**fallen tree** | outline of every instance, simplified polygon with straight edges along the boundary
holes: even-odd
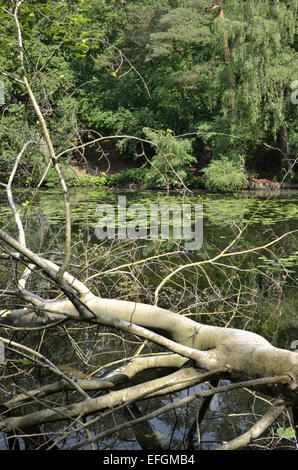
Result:
[[[297,386],[298,372],[297,353],[273,347],[266,339],[255,333],[243,330],[205,325],[158,306],[112,299],[105,299],[93,294],[86,285],[66,271],[60,279],[58,266],[28,249],[21,243],[0,230],[0,237],[6,248],[6,257],[20,260],[29,263],[18,283],[18,289],[14,291],[5,291],[7,295],[19,297],[28,305],[19,309],[0,311],[0,322],[3,327],[29,329],[44,328],[69,320],[93,324],[99,324],[122,330],[163,347],[170,352],[164,355],[143,358],[135,357],[123,368],[116,370],[102,379],[82,379],[74,381],[65,375],[54,365],[34,351],[4,337],[0,338],[8,347],[50,369],[61,378],[58,382],[27,391],[2,404],[2,408],[6,411],[0,420],[0,430],[8,432],[55,421],[76,418],[96,413],[103,410],[126,406],[132,403],[158,395],[181,390],[211,378],[225,378],[233,382],[228,388],[219,386],[206,392],[198,393],[188,399],[192,400],[235,387],[249,387],[277,398],[278,407],[267,412],[272,419],[261,418],[260,426],[253,426],[263,431],[288,407],[297,408],[298,404]],[[78,402],[52,408],[47,408],[20,416],[10,416],[10,412],[15,408],[58,391],[75,389],[84,398]],[[54,300],[47,300],[25,289],[29,277],[28,272],[33,273],[35,266],[59,286],[65,297]],[[141,371],[150,368],[166,368],[178,369],[169,375],[133,386],[129,386],[129,380]],[[234,448],[247,442],[259,433],[252,432],[223,448]],[[111,390],[108,394],[91,399],[87,392],[91,390]],[[122,389],[115,391],[110,389],[120,385]],[[150,418],[145,416],[140,421]]]

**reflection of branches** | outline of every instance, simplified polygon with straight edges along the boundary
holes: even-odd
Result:
[[[185,449],[193,449],[193,439],[196,432],[198,435],[198,441],[200,444],[200,426],[208,410],[214,395],[210,395],[201,399],[196,412],[196,416],[190,428],[184,441]],[[219,380],[211,379],[209,384],[213,387],[217,387]]]
[[[61,287],[63,291],[75,305],[81,308],[86,307],[87,312],[94,312],[93,316],[86,316],[84,320],[92,323],[97,322],[121,329],[152,341],[176,352],[180,355],[194,358],[199,365],[205,363],[206,369],[213,368],[216,364],[216,360],[221,361],[221,371],[227,371],[231,369],[224,365],[230,363],[231,356],[225,356],[226,346],[230,344],[233,350],[233,344],[229,338],[236,331],[228,328],[214,328],[214,341],[213,345],[205,346],[206,351],[199,350],[203,345],[194,344],[197,350],[177,344],[138,325],[142,317],[147,323],[152,320],[152,327],[157,326],[156,319],[176,335],[181,334],[182,330],[188,340],[194,335],[194,330],[185,329],[183,324],[184,318],[157,307],[141,305],[134,302],[119,302],[107,299],[102,299],[92,295],[89,289],[81,282],[69,273],[65,271],[62,281],[55,278],[59,268],[51,261],[46,260],[23,246],[0,230],[0,236],[5,243],[22,254],[23,258],[40,268]],[[87,413],[91,414],[105,408],[125,406],[129,403],[140,400],[144,391],[144,384],[138,388],[129,387],[119,391],[114,391],[102,397],[82,401],[77,404],[67,406],[47,408],[24,417],[6,418],[3,422],[4,429],[8,427],[22,427],[25,422],[35,421],[44,422],[68,418],[72,420]],[[108,390],[125,382],[130,367],[133,375],[137,372],[148,368],[150,360],[154,367],[170,365],[169,361],[174,360],[172,364],[179,368],[187,360],[173,354],[166,357],[161,357],[156,363],[154,358],[147,361],[142,357],[139,362],[135,360],[128,366],[114,374],[107,376],[102,379],[80,380],[75,383],[82,391],[97,390]],[[19,283],[20,288],[18,293],[21,298],[38,308],[43,320],[47,313],[57,319],[57,313],[66,319],[81,320],[80,316],[69,302],[63,299],[46,300],[29,291],[25,290],[28,273],[33,271],[28,268],[21,277]],[[197,370],[190,368],[181,370],[173,375],[171,380],[169,375],[162,382],[146,384],[147,398],[163,393],[184,388],[192,383],[197,383],[198,377]],[[41,398],[47,394],[59,391],[73,389],[72,384],[59,381],[40,388],[16,397],[15,405],[19,406],[28,401],[28,398]],[[110,304],[112,314],[127,311],[127,321],[106,318],[107,308]],[[268,348],[268,355],[272,355],[272,359],[275,368],[274,349],[265,340],[260,343],[261,348]],[[197,333],[197,338],[205,338],[204,326],[196,323]],[[251,332],[241,332],[241,341],[238,336],[242,349],[245,344],[245,337],[250,338]],[[16,314],[12,312],[2,315],[2,319],[13,319]],[[218,341],[218,351],[215,355],[217,334],[226,335],[226,341],[222,337]],[[280,379],[284,385],[289,383],[292,379],[287,375]],[[132,310],[135,312],[134,318],[135,324],[130,324]],[[266,378],[264,382],[256,383],[274,383]],[[249,382],[241,382],[242,386],[249,386]],[[252,343],[253,350],[257,349],[257,343]],[[111,409],[104,415],[110,417]],[[210,369],[209,374],[214,375],[215,371]],[[9,402],[8,407],[14,406],[13,402]],[[188,370],[192,377],[186,375]],[[26,310],[21,314],[26,316]],[[125,423],[131,426],[133,422]],[[7,292],[8,295],[16,292]],[[20,255],[15,255],[18,260]],[[211,331],[209,326],[206,330]],[[284,370],[290,369],[285,366]]]
[[[222,252],[210,259],[192,263],[185,264],[177,268],[167,275],[158,286],[155,291],[155,303],[157,306],[159,293],[162,287],[177,273],[190,267],[199,266],[212,263],[217,260],[224,257],[228,257],[251,253],[267,248],[275,244],[290,234],[298,232],[298,229],[290,232],[286,233],[272,241],[262,246],[254,247],[249,249],[231,252],[228,251],[232,245],[234,245],[239,238],[242,233],[241,230],[237,236]]]
[[[151,417],[155,417],[155,412],[154,415],[152,413],[148,418],[148,415],[144,416],[124,424],[119,427],[118,426],[103,433],[106,436],[126,428],[149,420]],[[165,382],[159,380],[159,386],[156,386],[151,395],[153,396],[158,395],[167,391],[167,386]],[[219,374],[225,370],[220,369],[211,373],[202,373],[198,372],[197,381],[196,383],[200,383],[205,379],[215,374]],[[181,381],[181,371],[174,375],[176,382],[176,388],[186,383],[190,384],[189,379],[185,381]],[[89,426],[97,422],[107,415],[111,413],[111,411],[108,411],[93,419],[87,423],[84,427]],[[148,397],[148,392],[141,392],[137,400],[142,400]],[[130,404],[135,402],[136,400],[131,401],[119,406],[117,409],[118,410],[128,406]],[[98,439],[94,439],[94,441],[89,442],[93,442],[102,438],[101,435]],[[169,376],[167,376],[167,380],[169,380]],[[76,445],[72,448],[77,448]],[[68,435],[72,434],[71,431]],[[162,413],[158,413],[157,416]],[[59,439],[58,443],[61,441]],[[80,445],[77,446],[80,447]]]
[[[277,399],[265,414],[265,415],[260,418],[246,433],[219,447],[215,450],[235,450],[248,444],[255,439],[265,432],[274,422],[278,417],[285,409],[286,407],[281,399]]]
[[[0,339],[3,343],[7,345],[7,348],[13,350],[35,362],[40,365],[49,369],[54,373],[61,377],[69,383],[71,384],[71,386],[86,398],[89,398],[88,394],[76,383],[62,372],[44,356],[36,351],[21,344],[12,341],[2,337]]]
[[[266,362],[269,371],[274,371],[273,358],[274,354],[278,356],[285,355],[286,363],[290,364],[292,359],[291,353],[287,351],[276,350],[263,338],[250,332],[229,329],[215,328],[209,333],[210,327],[195,322],[179,316],[172,312],[153,306],[134,302],[120,301],[109,299],[102,299],[93,295],[86,286],[68,273],[65,273],[65,279],[57,279],[58,268],[54,263],[43,259],[28,249],[23,247],[15,240],[0,229],[0,238],[11,247],[17,250],[38,266],[60,286],[69,300],[48,301],[27,291],[20,291],[21,297],[43,311],[51,313],[53,318],[58,315],[67,318],[91,320],[135,334],[167,348],[174,352],[193,359],[203,367],[210,368],[236,361],[234,367],[242,367],[240,357],[232,357],[229,351],[223,351],[222,346],[225,337],[229,343],[247,337],[247,343],[241,354],[253,354],[262,357],[262,361]],[[167,331],[172,339],[167,338],[150,330],[150,326],[154,328],[160,328]],[[245,367],[251,367],[257,375],[259,366],[258,361]],[[254,349],[253,343],[263,347],[259,351]],[[134,323],[131,323],[131,315],[134,311]],[[75,295],[80,292],[80,299]],[[183,332],[180,328],[184,323]],[[269,243],[274,244],[276,240]]]
[[[26,427],[30,422],[30,425],[39,424],[49,422],[54,422],[96,412],[107,408],[111,409],[119,405],[125,404],[126,405],[141,398],[159,395],[161,390],[163,394],[169,391],[180,390],[188,386],[192,386],[211,374],[219,371],[203,374],[195,368],[186,368],[165,377],[152,380],[146,383],[126,388],[122,390],[113,391],[106,395],[101,396],[97,398],[91,398],[69,405],[49,409],[45,409],[22,416],[7,418],[4,422],[0,422],[0,429],[7,431],[12,429]],[[220,369],[221,373],[224,370]]]
[[[95,274],[87,278],[85,282],[87,282],[97,277],[113,273],[115,271],[128,267],[137,266],[135,265],[143,264],[147,262],[155,259],[159,259],[163,257],[167,257],[176,255],[180,253],[182,253],[182,251],[178,250],[179,251],[174,251],[166,253],[159,254],[139,260],[138,260],[118,266],[119,267],[109,269],[105,271],[95,273]]]
[[[155,356],[141,357],[137,359],[131,359],[127,365],[117,368],[111,373],[106,375],[102,378],[91,379],[92,374],[90,374],[89,378],[83,379],[80,378],[75,381],[81,389],[87,391],[94,391],[109,390],[123,384],[131,379],[141,372],[150,368],[180,368],[186,361],[186,359],[174,354],[165,354],[160,356]],[[59,380],[61,381],[51,383],[17,395],[11,400],[6,401],[3,405],[6,408],[21,406],[24,404],[29,403],[32,399],[41,398],[62,391],[73,389],[73,384],[64,380]],[[113,364],[106,364],[104,368],[107,368]],[[94,373],[98,373],[97,369]],[[130,359],[129,358],[124,360],[126,361]]]
[[[87,444],[100,440],[109,435],[145,421],[153,419],[160,415],[168,412],[174,409],[178,408],[199,398],[212,396],[217,393],[221,393],[232,390],[249,386],[249,387],[268,383],[279,383],[282,381],[287,380],[286,377],[272,377],[268,378],[237,383],[210,389],[209,390],[195,393],[182,399],[164,406],[158,409],[153,412],[129,422],[115,427],[97,435],[88,440],[83,441],[69,447],[69,449],[77,449]],[[277,416],[283,411],[282,409]],[[216,371],[217,374],[220,371]]]

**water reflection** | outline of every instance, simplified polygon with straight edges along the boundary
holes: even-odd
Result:
[[[297,191],[284,191],[267,200],[263,192],[260,197],[253,193],[243,193],[231,196],[218,196],[205,193],[186,197],[173,193],[167,198],[169,203],[202,201],[204,208],[204,229],[203,248],[195,252],[186,252],[177,240],[118,240],[99,242],[93,230],[97,222],[95,212],[96,205],[103,202],[112,204],[117,201],[119,190],[71,190],[73,253],[71,269],[83,279],[89,279],[95,294],[152,303],[154,299],[154,290],[164,276],[178,265],[191,261],[207,259],[222,250],[238,232],[250,222],[237,246],[238,250],[263,244],[267,241],[297,228]],[[278,347],[288,348],[297,337],[295,288],[297,280],[297,239],[293,236],[286,238],[268,254],[246,256],[244,260],[236,258],[206,268],[207,276],[203,277],[201,271],[192,269],[173,279],[161,294],[160,305],[210,324],[247,328],[262,334]],[[198,400],[132,428],[127,429],[94,443],[95,449],[184,449],[187,442],[194,449],[211,449],[245,431],[266,409],[266,401],[256,399],[249,391],[243,390],[214,396],[201,425],[197,428]],[[136,339],[101,328],[90,326],[71,325],[66,328],[59,326],[45,332],[37,331],[29,336],[23,332],[15,332],[15,339],[31,347],[42,347],[42,353],[69,373],[80,378],[96,369],[98,377],[105,374],[107,365],[133,356],[139,343]],[[64,206],[58,191],[39,192],[38,201],[23,208],[23,217],[26,222],[28,247],[58,260],[64,246]],[[113,413],[89,428],[91,436],[134,417],[140,417],[166,404],[204,389],[207,385],[200,385],[184,391],[133,404],[128,410]],[[15,378],[18,363],[13,370],[0,370],[1,382],[6,386],[0,391],[1,401],[5,401],[3,390],[8,389],[12,393],[28,386],[28,377],[31,387],[51,382],[54,378],[44,370],[23,362],[19,368],[27,375]],[[31,442],[26,438],[15,441],[9,436],[10,445],[23,449],[31,445],[40,448],[50,444],[53,436],[62,435],[69,425],[58,423],[45,426],[46,444],[41,438],[39,429],[29,430]],[[138,192],[125,191],[129,202],[147,204],[164,201],[164,192]],[[33,279],[31,288],[45,297],[54,298],[57,294],[55,286],[47,281],[35,283]],[[0,221],[15,236],[15,228],[8,208],[2,203],[0,210]],[[74,426],[73,433],[58,445],[64,448],[86,438],[86,431],[75,432]],[[67,403],[69,398],[65,392],[50,398],[52,403]],[[18,195],[19,204],[30,199],[30,194],[26,190]],[[0,450],[8,449],[7,441],[2,433],[0,443]],[[137,265],[139,260],[154,257],[148,264]],[[6,273],[0,271],[0,281],[6,286]],[[216,287],[210,296],[210,278]],[[154,347],[145,351],[147,355],[159,349]],[[71,338],[78,347],[74,350]],[[92,416],[82,419],[91,420],[96,416]],[[86,259],[88,266],[82,270]],[[172,251],[174,255],[164,256]]]

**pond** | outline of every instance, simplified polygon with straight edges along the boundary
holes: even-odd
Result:
[[[72,256],[70,271],[86,282],[96,295],[153,303],[157,288],[165,276],[182,265],[218,257],[213,262],[179,271],[159,290],[158,305],[209,324],[249,329],[263,335],[275,346],[289,349],[292,342],[298,338],[297,311],[297,241],[298,191],[280,191],[274,194],[247,192],[224,195],[217,195],[205,192],[182,194],[176,192],[148,191],[77,188],[70,191],[72,222]],[[13,337],[33,348],[37,348],[53,362],[73,374],[93,374],[99,377],[105,373],[107,364],[117,364],[134,354],[139,344],[137,339],[118,332],[91,326],[80,328],[76,325],[60,326],[45,331],[15,332]],[[56,261],[63,256],[65,228],[63,196],[59,190],[41,190],[34,200],[28,189],[16,192],[16,203],[22,207],[22,217],[26,230],[28,247]],[[192,402],[183,407],[95,443],[96,449],[182,449],[190,428],[195,425],[197,402]],[[233,438],[235,433],[243,432],[255,416],[261,415],[266,406],[265,402],[244,390],[214,397],[194,443],[194,449],[212,449],[220,442]],[[5,389],[13,390],[24,387],[29,379],[32,387],[42,383],[49,383],[53,378],[49,373],[15,356],[13,365],[26,372],[19,379],[9,370],[3,371],[3,376],[13,375],[11,382],[5,377]],[[140,416],[203,387],[202,385],[175,394],[141,402],[130,407],[131,416]],[[0,221],[5,230],[16,237],[16,231],[4,190],[0,195]],[[98,433],[127,419],[127,411],[109,416],[90,428],[90,432]],[[194,238],[196,218],[192,218],[197,208],[201,218],[198,241],[188,250],[181,225],[189,225]],[[32,287],[42,295],[53,299],[58,293],[53,285],[45,280],[33,281]],[[111,228],[108,238],[100,238],[99,222],[104,203]],[[157,205],[171,206],[174,216],[169,219],[160,213],[153,228],[151,214]],[[61,445],[65,446],[87,436],[79,433],[64,440]],[[64,426],[56,424],[47,426],[47,435],[62,431]],[[230,251],[237,254],[225,258],[219,255],[235,239]],[[4,287],[10,274],[1,268],[0,282]],[[120,218],[121,201],[126,203],[126,221]],[[157,347],[146,346],[144,354],[162,351]],[[183,206],[190,208],[182,222]],[[0,450],[7,447],[2,435]],[[281,241],[261,249],[279,237]],[[65,396],[59,396],[56,400],[65,402]],[[169,231],[161,231],[169,224]],[[133,233],[142,235],[129,238]],[[249,252],[254,246],[260,249]],[[5,398],[0,390],[1,401]]]

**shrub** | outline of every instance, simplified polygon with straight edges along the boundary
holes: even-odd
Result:
[[[190,179],[190,183],[187,185],[191,188],[196,189],[205,189],[206,187],[206,180],[204,179],[200,176],[195,176]]]
[[[114,186],[132,183],[139,184],[144,182],[145,175],[147,170],[140,168],[134,168],[130,169],[124,170],[118,174],[114,173],[108,175],[102,172],[100,175],[96,176],[87,175],[83,177],[79,177],[73,180],[72,184],[75,186],[89,186],[93,187],[100,186]]]
[[[247,184],[247,179],[243,171],[243,158],[241,157],[230,159],[226,156],[220,154],[220,158],[213,161],[209,164],[207,168],[203,169],[202,171],[207,178],[206,183],[206,188],[214,191],[231,191],[238,190],[244,188]]]
[[[106,175],[105,184],[109,186],[120,185],[132,183],[139,184],[143,182],[146,171],[145,169],[132,168],[132,169],[123,170],[118,174],[114,174]]]
[[[168,186],[177,188],[183,185],[182,181],[186,180],[189,175],[188,173],[188,169],[192,163],[196,161],[195,157],[191,155],[192,147],[192,143],[190,139],[179,139],[173,135],[172,130],[162,131],[154,131],[145,127],[143,130],[146,136],[151,142],[156,152],[151,161],[151,166],[147,171],[145,177],[145,184],[149,187],[164,187]]]

